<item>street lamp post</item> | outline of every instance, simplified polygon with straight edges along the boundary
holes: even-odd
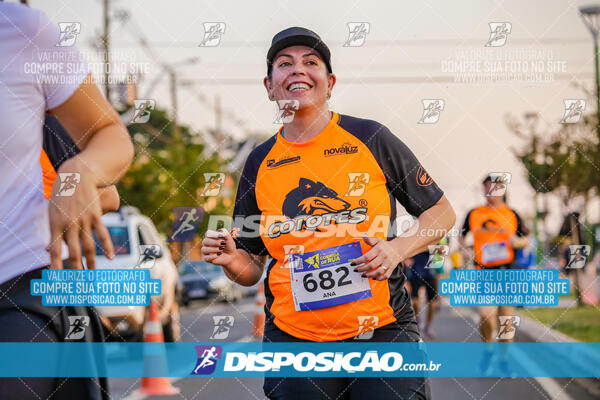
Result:
[[[596,126],[598,138],[597,154],[600,156],[600,78],[599,65],[598,42],[598,35],[600,31],[600,5],[580,7],[579,11],[585,24],[591,32],[594,42],[595,69],[596,87],[597,113],[597,117]],[[582,304],[579,280],[580,271],[576,268],[575,273],[575,287],[578,305]],[[600,191],[600,184],[595,188]]]
[[[588,6],[580,7],[579,11],[585,24],[591,32],[594,42],[595,67],[596,87],[597,113],[597,122],[596,127],[599,140],[599,151],[600,149],[600,78],[599,65],[598,42],[598,35],[600,31],[600,5],[596,5],[594,6]]]
[[[172,114],[171,118],[173,126],[173,136],[176,140],[180,138],[180,131],[177,122],[178,105],[177,102],[177,74],[176,69],[177,67],[189,65],[197,63],[199,61],[199,57],[191,57],[173,64],[164,64],[163,67],[169,74],[170,90],[171,98]]]

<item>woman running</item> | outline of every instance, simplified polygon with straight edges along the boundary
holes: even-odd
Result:
[[[71,340],[70,320],[83,321],[77,307],[44,307],[40,296],[31,296],[31,279],[40,279],[44,268],[63,268],[63,241],[67,244],[70,267],[82,269],[82,255],[86,258],[87,268],[94,268],[95,247],[92,231],[96,233],[106,255],[110,258],[114,252],[108,231],[101,221],[102,212],[100,191],[116,182],[129,166],[133,156],[133,147],[128,134],[118,115],[93,82],[87,65],[79,51],[42,12],[20,4],[0,2],[0,121],[0,171],[0,283],[0,342],[60,342]],[[0,392],[13,398],[92,399],[108,398],[105,378],[63,378],[0,378]],[[43,143],[43,126],[46,113],[52,113],[71,136],[81,152],[60,163],[48,200],[44,196],[40,154]],[[102,341],[100,326],[89,326],[80,341]],[[45,365],[50,372],[64,360],[56,359],[56,365]],[[89,354],[80,353],[81,360],[93,360]],[[71,191],[64,193],[68,177]]]
[[[317,34],[305,28],[293,27],[276,34],[267,55],[267,75],[263,80],[269,99],[277,102],[282,114],[283,125],[276,134],[255,149],[248,157],[239,183],[233,216],[232,233],[223,230],[207,232],[202,249],[204,260],[223,266],[226,276],[242,285],[252,285],[259,281],[269,255],[265,282],[266,318],[264,342],[339,341],[417,342],[420,336],[408,294],[404,287],[405,277],[400,266],[402,261],[427,249],[428,245],[437,243],[444,235],[395,237],[396,199],[412,215],[418,218],[419,227],[442,233],[454,226],[455,214],[444,194],[405,144],[380,123],[329,111],[327,101],[336,83],[336,77],[332,72],[329,49]],[[429,397],[425,378],[268,378],[264,385],[265,394],[271,399],[362,398],[401,398],[424,399]]]

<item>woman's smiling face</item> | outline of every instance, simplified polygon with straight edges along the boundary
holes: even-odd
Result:
[[[292,46],[282,50],[275,56],[272,66],[271,78],[265,78],[264,83],[271,100],[299,100],[299,110],[308,107],[323,107],[330,95],[335,82],[335,76],[328,73],[326,65],[316,50],[306,46]]]

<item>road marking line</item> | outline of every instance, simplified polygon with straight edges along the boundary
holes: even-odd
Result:
[[[574,400],[553,378],[549,377],[532,377],[553,400]],[[479,324],[479,315],[475,312],[470,309],[464,308],[464,315],[471,319],[477,324]],[[519,351],[520,357],[525,360],[525,364],[533,364],[533,361],[528,355],[521,351]]]

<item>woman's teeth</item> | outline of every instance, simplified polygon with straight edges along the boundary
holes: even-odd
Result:
[[[311,88],[306,84],[297,83],[289,86],[288,90],[291,91],[304,90],[308,90]]]

